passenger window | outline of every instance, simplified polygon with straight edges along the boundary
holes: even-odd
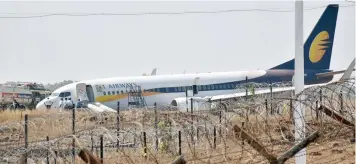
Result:
[[[124,94],[124,92],[125,91],[121,90],[121,94]]]
[[[62,91],[59,95],[59,97],[64,97],[64,93]]]
[[[219,88],[222,89],[222,85],[220,83]]]
[[[106,95],[106,92],[103,92],[103,95]]]
[[[211,85],[211,89],[214,90],[214,85]]]
[[[64,98],[65,97],[71,96],[71,93],[69,92],[65,92],[64,94]]]
[[[169,88],[166,88],[166,92],[168,93],[169,92]]]
[[[177,87],[174,87],[174,91],[177,92]]]
[[[115,91],[112,91],[112,95],[115,95]]]
[[[226,87],[226,84],[223,84],[223,89],[227,88]]]
[[[111,93],[112,92],[108,91],[108,95],[111,95]]]
[[[205,86],[207,87],[207,90],[210,90],[210,85]]]
[[[118,91],[116,91],[116,94],[119,95],[121,93]]]

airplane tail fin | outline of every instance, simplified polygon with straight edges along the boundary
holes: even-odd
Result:
[[[154,68],[151,73],[151,77],[152,76],[156,75],[157,68]]]
[[[335,31],[339,6],[336,4],[329,4],[321,16],[311,33],[307,39],[304,45],[304,69],[324,69],[328,70],[330,66],[330,62],[331,58]],[[272,68],[270,69],[294,69],[295,62],[293,58],[292,60],[286,62]]]

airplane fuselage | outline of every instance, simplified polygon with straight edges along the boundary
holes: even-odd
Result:
[[[202,97],[227,94],[235,93],[238,86],[247,82],[264,83],[287,82],[291,82],[294,74],[294,70],[259,70],[255,71],[218,72],[207,73],[191,74],[162,75],[150,76],[121,77],[82,81],[70,84],[54,91],[52,97],[58,96],[59,98],[53,100],[52,108],[59,108],[59,104],[60,98],[69,98],[75,102],[80,98],[77,87],[84,84],[83,88],[86,94],[85,98],[90,102],[99,102],[111,108],[116,109],[117,107],[117,103],[120,102],[120,109],[128,109],[130,98],[129,93],[139,88],[134,86],[140,86],[142,91],[142,95],[147,105],[152,107],[155,103],[160,106],[170,105],[173,99],[186,96],[185,88],[188,87],[188,96],[192,96],[192,85],[198,85],[198,93],[193,96],[196,97]],[[313,76],[316,73],[320,73],[320,71],[311,71],[305,70],[305,84],[314,84],[323,83],[333,80],[330,77],[318,79]]]

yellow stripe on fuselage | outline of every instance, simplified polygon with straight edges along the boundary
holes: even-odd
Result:
[[[100,96],[96,97],[96,101],[102,103],[106,102],[115,101],[127,98],[128,97],[128,93],[123,93],[125,94],[112,95],[108,95]],[[159,92],[142,92],[142,95],[145,96],[151,96],[159,94],[162,94]]]

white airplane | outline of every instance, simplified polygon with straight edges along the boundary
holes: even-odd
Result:
[[[146,76],[121,77],[89,80],[77,82],[64,86],[54,91],[52,95],[43,100],[37,105],[37,109],[45,108],[45,102],[51,101],[51,108],[59,108],[59,103],[61,99],[71,99],[75,104],[79,99],[82,101],[87,101],[90,106],[100,106],[112,111],[117,108],[117,103],[120,102],[120,109],[125,109],[129,108],[129,96],[130,90],[135,90],[135,86],[140,86],[142,91],[142,95],[147,106],[152,106],[156,103],[159,106],[171,105],[181,107],[185,110],[186,98],[185,88],[190,88],[187,92],[189,97],[193,97],[197,101],[205,101],[245,96],[245,92],[241,93],[236,93],[235,87],[246,82],[253,82],[258,83],[265,82],[269,83],[282,82],[291,82],[294,74],[294,59],[293,59],[267,70],[244,71],[228,72],[218,72],[191,74],[162,75]],[[324,84],[329,82],[333,79],[333,75],[344,71],[335,72],[329,69],[333,45],[338,9],[338,5],[329,5],[325,10],[304,45],[304,55],[305,84],[309,85]],[[197,88],[197,93],[193,94],[193,89]],[[273,92],[279,91],[275,88]],[[261,94],[265,91],[259,91]]]

